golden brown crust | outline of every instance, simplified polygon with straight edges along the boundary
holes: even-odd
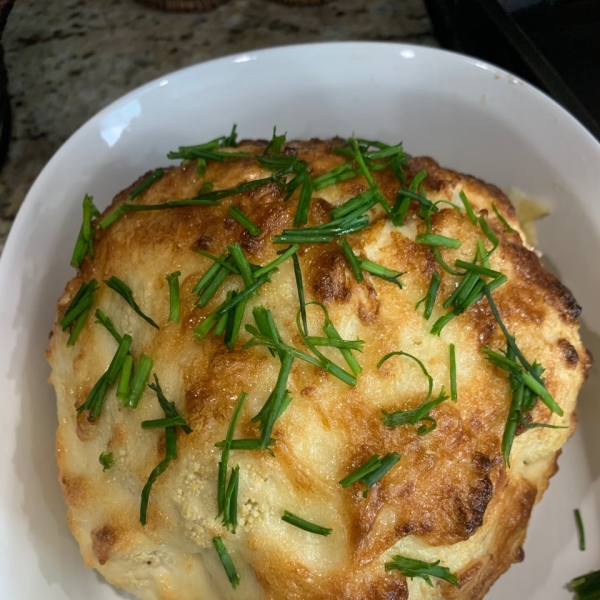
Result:
[[[579,306],[566,288],[543,268],[535,253],[524,244],[512,205],[500,190],[473,177],[442,168],[431,158],[412,158],[405,167],[407,180],[423,169],[428,197],[457,203],[461,188],[501,241],[490,264],[509,278],[493,295],[503,320],[526,356],[543,364],[547,388],[566,413],[561,420],[539,402],[528,417],[537,422],[570,425],[571,429],[521,429],[514,443],[510,470],[503,465],[500,448],[511,396],[506,374],[486,361],[480,348],[504,349],[505,340],[486,301],[478,302],[448,324],[439,338],[430,334],[431,324],[445,312],[440,306],[459,282],[440,268],[430,247],[415,243],[416,234],[426,231],[414,205],[403,227],[393,228],[380,208],[372,209],[370,228],[347,237],[357,254],[403,273],[404,290],[369,275],[358,284],[337,243],[304,245],[299,253],[307,299],[325,303],[343,338],[365,340],[365,352],[358,355],[363,371],[356,387],[349,387],[314,366],[296,360],[287,384],[294,401],[274,426],[275,454],[232,451],[232,465],[240,463],[239,531],[233,536],[215,519],[217,466],[220,454],[213,444],[223,439],[237,397],[242,389],[250,393],[235,436],[256,437],[260,431],[252,420],[273,388],[279,364],[263,347],[242,351],[245,331],[232,352],[212,334],[200,342],[192,332],[240,282],[233,276],[205,308],[196,307],[192,289],[212,262],[194,250],[198,248],[219,255],[238,242],[252,263],[264,265],[278,256],[271,239],[293,223],[299,193],[284,203],[282,189],[274,183],[221,201],[219,205],[130,213],[95,235],[95,260],[86,259],[58,303],[59,319],[83,281],[119,276],[131,287],[139,304],[161,327],[155,331],[104,285],[94,300],[120,331],[133,335],[132,355],[149,354],[168,398],[174,401],[195,432],[188,436],[178,430],[179,457],[153,485],[145,529],[138,522],[140,492],[151,471],[164,455],[165,433],[141,430],[140,421],[162,416],[153,393],[147,391],[135,412],[120,405],[111,390],[99,420],[75,413],[112,358],[117,343],[90,317],[74,348],[66,348],[66,334],[56,325],[48,352],[59,408],[57,454],[70,524],[86,559],[111,581],[147,599],[199,600],[228,597],[230,587],[212,550],[211,537],[221,534],[242,574],[241,595],[249,600],[345,598],[349,600],[449,598],[479,600],[510,563],[522,559],[522,546],[531,509],[541,497],[556,466],[557,453],[574,428],[573,407],[592,360],[578,337]],[[209,164],[203,179],[193,163],[171,169],[135,202],[153,204],[194,196],[206,180],[219,190],[269,175],[251,158]],[[381,356],[402,349],[423,359],[434,379],[436,392],[449,387],[448,344],[456,345],[459,398],[432,409],[438,428],[423,437],[412,425],[389,429],[380,422],[381,412],[417,408],[426,394],[426,381],[415,363],[397,356],[376,369]],[[286,343],[302,347],[296,326],[297,296],[292,268],[288,260],[249,304],[244,322],[251,322],[251,307],[260,303],[269,308]],[[482,232],[461,213],[442,205],[432,219],[433,232],[463,240],[460,250],[443,249],[445,261],[471,260]],[[434,588],[383,567],[394,553],[429,561],[439,559],[460,577],[461,589],[437,581]],[[402,460],[363,497],[359,485],[343,490],[337,482],[376,453],[401,452]],[[367,189],[366,181],[358,176],[317,192],[310,205],[309,225],[324,223],[335,206]],[[340,140],[288,143],[284,151],[306,161],[315,177],[345,162],[331,150]],[[284,508],[335,529],[331,537],[318,539],[279,521]],[[181,322],[168,322],[169,302],[165,274],[181,270]],[[426,294],[433,272],[443,277],[438,300],[429,323],[414,306]],[[373,173],[388,202],[394,203],[398,183],[390,169]],[[254,237],[227,214],[229,206],[237,206],[262,230]],[[113,451],[115,465],[104,473],[97,459],[102,451]],[[309,307],[311,334],[321,331],[322,313]],[[117,196],[106,214],[121,204],[144,176]],[[507,232],[491,208],[493,203],[516,232]],[[255,152],[264,150],[264,143],[244,142],[240,149]]]

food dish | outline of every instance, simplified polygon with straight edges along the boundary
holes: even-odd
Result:
[[[464,172],[473,172],[505,189],[514,186],[551,204],[552,217],[540,223],[541,251],[583,306],[592,306],[600,293],[600,282],[591,275],[599,251],[600,212],[593,200],[600,184],[597,166],[600,156],[597,142],[573,119],[548,98],[503,71],[476,60],[431,49],[391,44],[330,44],[245,53],[171,74],[127,95],[94,117],[58,152],[32,188],[16,220],[0,263],[0,325],[5,336],[0,348],[1,408],[0,465],[7,484],[0,487],[0,559],[5,566],[0,577],[1,594],[16,598],[41,597],[56,600],[84,597],[101,600],[121,597],[81,564],[78,548],[64,522],[64,504],[56,476],[53,454],[55,407],[51,389],[44,382],[49,373],[43,354],[54,313],[54,301],[73,271],[67,266],[81,220],[76,208],[86,192],[93,194],[100,208],[145,169],[164,164],[164,149],[221,134],[235,119],[246,137],[258,137],[276,123],[292,138],[359,134],[392,142],[400,136],[414,154],[431,153],[442,163]],[[580,426],[559,461],[560,470],[533,518],[525,546],[526,561],[513,567],[492,589],[487,598],[526,597],[535,600],[568,600],[565,581],[598,565],[600,558],[597,512],[597,414],[593,400],[598,392],[598,379],[593,367],[580,404]],[[584,315],[584,339],[593,353],[598,346],[594,332],[600,331],[600,315],[590,309]],[[587,552],[579,552],[571,509],[581,507],[588,539]],[[201,118],[211,114],[210,125]],[[298,123],[312,123],[313,130]]]
[[[401,144],[341,139],[289,143],[274,131],[271,142],[236,142],[235,127],[231,135],[168,153],[183,166],[152,171],[118,195],[109,209],[92,221],[93,203],[84,199],[84,223],[72,260],[79,270],[61,298],[48,354],[58,405],[57,455],[69,522],[88,565],[99,569],[111,582],[149,600],[226,599],[234,588],[247,600],[325,598],[423,600],[440,596],[480,600],[511,562],[520,562],[529,513],[547,488],[560,448],[575,428],[574,404],[592,363],[578,336],[579,307],[568,289],[546,271],[526,242],[509,199],[491,184],[440,167],[431,159],[406,157]],[[220,570],[212,540],[225,568]]]

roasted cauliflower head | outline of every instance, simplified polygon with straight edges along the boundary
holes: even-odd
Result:
[[[47,353],[58,402],[57,456],[69,523],[87,565],[100,571],[108,581],[146,600],[326,600],[480,599],[510,564],[523,559],[522,547],[530,514],[557,468],[557,455],[575,428],[575,400],[591,362],[578,336],[579,307],[568,289],[546,270],[524,237],[511,203],[499,189],[475,178],[442,168],[431,158],[408,158],[398,146],[352,140],[282,142],[276,138],[270,143],[248,141],[231,148],[231,139],[178,150],[181,166],[150,172],[118,195],[101,216],[87,197],[84,203],[84,220],[72,263],[79,268],[58,303],[57,320]]]

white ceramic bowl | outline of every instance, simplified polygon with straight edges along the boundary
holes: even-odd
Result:
[[[403,140],[408,153],[432,155],[443,165],[474,174],[504,188],[515,186],[551,204],[554,213],[539,226],[540,245],[552,270],[571,288],[584,308],[584,339],[592,352],[600,348],[600,315],[594,308],[600,293],[596,262],[600,254],[600,146],[584,128],[548,97],[506,72],[478,60],[433,49],[405,45],[366,43],[338,43],[280,48],[231,56],[173,73],[133,91],[97,114],[69,139],[48,164],[31,189],[13,227],[0,264],[0,596],[12,600],[104,600],[125,597],[84,566],[66,522],[54,458],[55,405],[53,392],[46,382],[49,372],[44,356],[56,300],[72,273],[68,263],[80,223],[80,201],[88,191],[101,208],[143,171],[167,163],[166,152],[179,145],[199,142],[227,132],[235,121],[243,137],[269,137],[273,124],[293,138],[357,135],[394,142]],[[600,567],[600,433],[599,376],[594,368],[580,403],[580,427],[561,458],[560,467],[542,504],[535,510],[525,549],[525,562],[512,568],[493,588],[490,599],[564,600],[572,596],[563,587],[572,577]],[[579,552],[572,510],[582,508],[589,549]]]

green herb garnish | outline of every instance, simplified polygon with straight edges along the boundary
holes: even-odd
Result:
[[[351,219],[345,219],[335,220],[325,224],[308,228],[284,230],[282,234],[274,237],[273,242],[277,244],[316,243],[328,243],[341,236],[365,229],[370,225],[368,216],[364,215]]]
[[[147,522],[147,510],[151,489],[154,483],[159,476],[166,471],[171,461],[177,459],[178,455],[176,441],[176,431],[175,427],[169,427],[165,429],[165,457],[152,471],[142,491],[140,509],[140,522],[144,527]]]
[[[348,262],[354,275],[356,280],[358,283],[362,282],[364,278],[362,272],[359,259],[354,253],[351,247],[346,238],[342,238],[338,243]]]
[[[286,522],[298,528],[308,532],[323,536],[328,536],[334,531],[330,528],[326,528],[312,523],[288,511],[285,511],[281,519]]]
[[[131,201],[144,192],[149,188],[157,181],[163,177],[165,172],[163,168],[158,168],[149,176],[145,179],[127,195]]]
[[[476,216],[472,206],[467,198],[465,192],[461,189],[459,196],[465,208],[466,213],[470,221],[474,225],[478,223],[478,217]]]
[[[113,453],[111,452],[102,452],[99,457],[99,462],[102,466],[103,468],[103,472],[112,467],[114,462]]]
[[[240,209],[235,206],[230,206],[228,211],[229,215],[233,217],[237,222],[250,232],[250,234],[254,236],[258,236],[261,232],[260,228],[251,221]]]
[[[437,272],[433,274],[426,296],[417,303],[415,307],[415,311],[423,303],[425,303],[424,311],[423,316],[427,321],[431,316],[439,288],[441,283],[441,277]]]
[[[430,415],[430,411],[450,397],[445,394],[443,385],[438,396],[430,401],[433,390],[433,379],[422,362],[414,356],[403,351],[395,351],[384,356],[377,365],[378,370],[388,359],[394,356],[405,356],[416,362],[427,379],[428,383],[428,392],[426,397],[420,406],[414,409],[406,410],[401,410],[390,413],[386,411],[382,411],[383,415],[381,419],[385,427],[394,428],[408,424],[416,425],[422,423],[417,429],[418,435],[424,435],[431,432],[437,428],[437,421]]]
[[[579,544],[579,550],[584,552],[586,548],[585,539],[585,533],[582,518],[579,509],[574,509],[574,516],[576,524],[578,536]]]
[[[176,271],[166,276],[169,288],[170,306],[170,310],[168,320],[169,321],[179,322],[180,316],[180,299],[179,278],[181,275],[181,271]]]
[[[595,571],[573,579],[569,584],[570,589],[576,594],[576,600],[600,600],[600,571]]]
[[[564,411],[554,400],[537,375],[529,371],[507,356],[495,352],[488,348],[483,348],[482,351],[490,363],[506,371],[510,374],[517,378],[537,396],[541,399],[544,404],[549,408],[551,412],[560,416],[564,416]]]
[[[93,237],[92,218],[100,216],[100,211],[95,207],[92,197],[86,194],[83,201],[83,220],[75,247],[72,256],[70,265],[74,268],[78,268],[86,256],[89,252],[90,258],[94,258]]]
[[[416,243],[425,245],[455,249],[459,248],[463,244],[460,240],[433,233],[427,233],[423,234],[418,234],[415,239]]]
[[[115,276],[111,276],[108,280],[104,280],[105,284],[110,288],[117,292],[131,307],[136,313],[152,326],[159,330],[159,327],[151,318],[144,314],[136,302],[133,297],[133,293],[130,287],[121,280]]]
[[[237,147],[237,125],[233,123],[232,129],[230,133],[227,137],[222,140],[221,145],[223,147]]]
[[[239,486],[239,464],[232,471],[226,491],[225,496],[224,509],[223,524],[231,530],[235,535],[237,526],[237,502]]]
[[[137,408],[138,405],[144,390],[144,388],[151,371],[153,362],[151,358],[144,354],[142,354],[139,359],[137,367],[132,378],[128,397],[124,403],[126,407]]]
[[[240,579],[232,560],[221,538],[219,537],[214,537],[212,541],[228,578],[233,589],[237,588],[240,582]]]
[[[299,249],[299,245],[292,245],[282,253],[278,256],[279,257],[266,265],[259,268],[254,272],[254,277],[260,277],[269,273],[277,268],[277,267],[291,256],[296,254]]]
[[[306,310],[306,305],[304,293],[304,289],[301,269],[297,253],[293,253],[292,257],[294,268],[294,272],[296,283],[302,321],[305,335],[308,335],[308,328]]]
[[[510,233],[515,232],[515,231],[506,220],[499,211],[495,204],[493,202],[492,204],[492,208],[497,217],[502,224],[506,230],[506,231]]]
[[[98,288],[98,282],[93,278],[89,283],[82,283],[78,291],[69,305],[62,319],[59,321],[59,325],[63,331],[65,330],[81,316],[88,311],[92,305],[94,300],[93,296]]]
[[[167,400],[161,388],[157,375],[154,374],[155,383],[147,386],[156,392],[159,403],[164,413],[166,418],[154,421],[145,421],[141,424],[143,428],[151,428],[158,421],[168,423],[165,427],[165,457],[151,473],[142,491],[141,497],[140,514],[140,522],[144,527],[147,521],[147,510],[150,493],[152,487],[157,478],[166,470],[172,460],[176,460],[178,456],[177,447],[176,427],[179,426],[188,434],[193,431],[187,424],[183,416],[178,413],[174,403]]]
[[[245,401],[247,397],[247,392],[241,392],[237,399],[223,444],[222,449],[221,461],[219,462],[218,477],[218,485],[217,494],[218,512],[217,517],[224,513],[225,509],[227,486],[228,459],[231,448],[231,442]],[[229,525],[226,521],[225,526]]]
[[[443,580],[454,586],[460,587],[457,577],[446,567],[439,566],[440,560],[430,563],[397,555],[394,555],[391,562],[385,563],[385,571],[397,570],[401,571],[404,576],[412,579],[417,578],[421,578],[425,580],[427,584],[433,587],[432,576]]]
[[[104,314],[101,309],[96,309],[95,313],[96,319],[96,323],[102,324],[114,338],[120,345],[122,337],[117,331],[111,319]]]
[[[126,402],[129,395],[131,375],[133,371],[133,358],[131,354],[128,354],[125,358],[121,371],[117,388],[116,396],[121,402]]]
[[[277,156],[281,154],[281,150],[283,145],[286,141],[286,133],[282,134],[284,135],[277,136],[276,131],[276,127],[273,127],[273,134],[271,139],[265,148],[263,155],[268,155]]]
[[[363,493],[363,497],[367,497],[369,489],[376,483],[394,466],[399,462],[402,455],[396,452],[391,452],[381,458],[376,454],[370,459],[339,482],[344,489],[355,483],[359,482],[365,485],[365,489]]]
[[[455,349],[455,345],[451,343],[449,347],[450,359],[450,385],[451,393],[450,397],[453,402],[457,402],[457,381],[456,364]]]

